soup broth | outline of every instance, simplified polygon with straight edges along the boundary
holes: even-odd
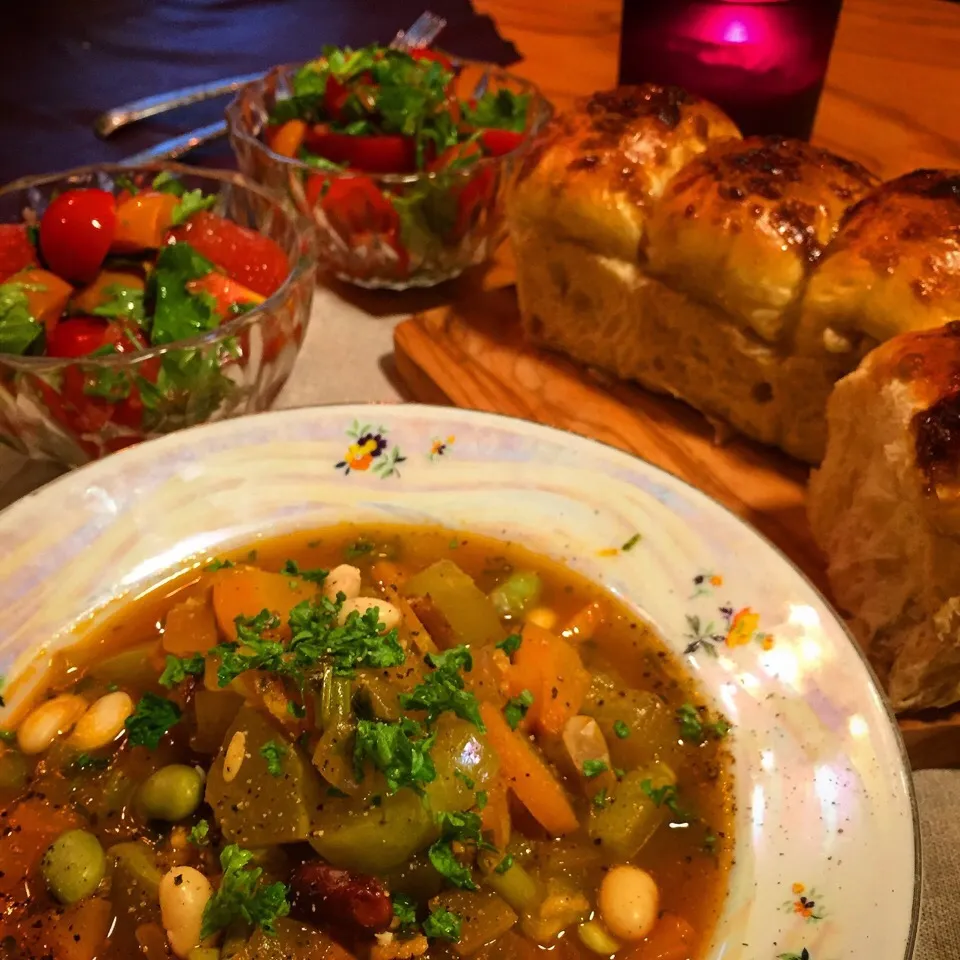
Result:
[[[46,692],[10,724],[0,744],[0,957],[63,960],[177,956],[197,960],[309,958],[397,960],[419,957],[533,958],[542,948],[579,958],[616,955],[627,960],[694,960],[701,957],[722,904],[732,852],[730,775],[724,747],[727,725],[705,702],[651,629],[608,593],[561,565],[510,543],[435,528],[342,526],[269,540],[193,566],[144,596],[127,602],[55,658]]]

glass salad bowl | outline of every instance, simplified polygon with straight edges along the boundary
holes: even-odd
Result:
[[[489,259],[504,236],[503,205],[504,190],[553,112],[534,84],[505,71],[484,64],[455,62],[458,96],[468,98],[481,89],[489,99],[503,91],[527,106],[523,130],[507,133],[501,155],[486,155],[467,163],[456,162],[434,170],[435,162],[413,173],[377,173],[333,166],[275,152],[264,141],[276,127],[271,122],[276,106],[297,96],[300,65],[276,66],[263,79],[243,87],[226,112],[230,138],[242,172],[256,182],[284,193],[316,227],[320,265],[341,280],[367,288],[402,289],[433,286]],[[401,140],[397,136],[359,139]]]
[[[85,288],[64,286],[70,297],[64,316],[60,310],[33,347],[13,353],[0,336],[0,441],[31,458],[53,460],[71,468],[131,445],[190,426],[268,409],[289,377],[309,320],[315,277],[315,239],[312,231],[285,201],[234,172],[193,169],[172,163],[155,163],[140,167],[94,166],[68,172],[18,180],[0,190],[0,224],[24,223],[33,231],[48,206],[67,190],[92,189],[114,194],[119,203],[161,180],[176,182],[178,192],[204,198],[201,208],[270,239],[283,253],[276,255],[274,292],[226,310],[217,327],[196,334],[170,310],[171,329],[184,331],[178,337],[169,332],[162,343],[141,323],[123,350],[107,347],[77,355],[50,355],[57,326],[77,323],[72,314],[111,315],[82,305]],[[156,297],[158,266],[133,253],[129,262],[107,260],[101,273],[113,268],[138,270],[145,279],[147,302]],[[0,287],[0,325],[4,318],[4,293],[30,286],[8,281]],[[256,272],[259,264],[245,262],[243,252],[234,248],[239,269]],[[48,255],[41,233],[38,248]],[[217,281],[230,282],[216,272]]]

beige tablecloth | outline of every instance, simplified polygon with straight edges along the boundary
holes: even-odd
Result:
[[[277,403],[278,408],[351,401],[394,401],[402,398],[402,389],[391,372],[392,329],[401,316],[375,316],[344,301],[330,289],[318,288],[310,327],[295,370]],[[914,960],[960,960],[960,771],[924,771],[915,776],[924,846],[924,877],[921,925]],[[58,470],[48,465],[30,463],[0,447],[0,508],[58,475]],[[838,958],[834,960],[871,960],[865,956]]]

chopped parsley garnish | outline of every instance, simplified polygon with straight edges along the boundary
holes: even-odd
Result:
[[[166,170],[158,174],[154,179],[151,186],[154,191],[168,193],[181,198],[187,190],[178,177],[170,171]]]
[[[299,719],[301,719],[306,716],[306,707],[292,700],[288,700],[286,706],[286,710],[289,715]]]
[[[214,270],[214,264],[199,253],[189,243],[179,242],[161,249],[149,285],[155,297],[155,309],[151,333],[151,344],[160,345],[189,339],[217,328],[221,322],[214,299],[207,293],[192,294],[185,288],[188,281],[206,276]]]
[[[209,824],[207,820],[201,819],[190,830],[188,836],[188,841],[196,847],[203,847],[209,845]]]
[[[397,932],[401,934],[407,934],[412,932],[417,928],[416,907],[415,901],[407,895],[395,893],[391,896],[394,918],[397,924]]]
[[[613,723],[613,729],[616,736],[620,739],[625,739],[629,737],[631,732],[627,723],[620,718]]]
[[[715,855],[716,851],[716,846],[718,842],[718,837],[712,830],[708,828],[703,839],[702,847],[705,852],[711,855]]]
[[[109,758],[105,757],[97,757],[85,752],[79,754],[72,760],[68,766],[68,770],[73,771],[101,770],[107,768],[109,764]]]
[[[260,747],[259,753],[266,761],[268,772],[274,777],[280,777],[283,773],[283,760],[286,756],[288,752],[287,747],[275,740],[269,740]]]
[[[428,727],[433,725],[442,713],[451,712],[457,716],[474,724],[482,733],[486,731],[480,715],[479,705],[473,693],[466,690],[462,673],[471,671],[473,663],[471,654],[466,646],[460,645],[445,652],[427,655],[426,660],[434,669],[408,694],[399,694],[400,705],[406,710],[421,710],[427,712],[426,722]]]
[[[514,857],[508,853],[501,860],[495,868],[495,872],[501,875],[506,873],[514,864]]]
[[[635,533],[622,545],[621,550],[623,552],[628,552],[640,542],[642,538],[641,534]]]
[[[109,299],[92,309],[91,313],[96,316],[109,318],[130,320],[142,327],[146,320],[143,289],[125,286],[121,284],[112,284],[104,288],[103,292]]]
[[[228,559],[222,559],[216,558],[204,567],[205,571],[211,572],[215,572],[219,570],[232,568],[235,566],[234,562]]]
[[[326,579],[328,575],[328,571],[319,568],[311,569],[301,569],[295,560],[289,559],[285,563],[281,572],[286,575],[292,576],[307,581],[322,584]]]
[[[421,724],[405,716],[399,721],[392,723],[362,719],[358,721],[354,749],[354,768],[357,779],[362,779],[364,763],[369,762],[385,776],[389,794],[393,794],[402,787],[407,787],[422,795],[423,785],[436,780],[436,770],[430,753],[436,734],[426,734]]]
[[[605,761],[597,759],[589,759],[584,761],[582,768],[583,775],[589,779],[595,778],[609,769],[608,765]]]
[[[434,908],[423,924],[422,928],[425,935],[431,939],[438,939],[456,942],[460,940],[462,921],[459,915],[443,907]]]
[[[263,871],[260,867],[247,867],[254,855],[249,851],[244,850],[235,844],[230,844],[221,852],[220,861],[223,873],[219,888],[207,903],[203,915],[201,937],[205,938],[222,930],[237,921],[260,927],[267,935],[276,935],[275,921],[289,913],[290,907],[287,897],[288,887],[279,881],[264,886],[260,881]]]
[[[0,353],[23,355],[41,336],[44,330],[31,313],[26,291],[34,287],[17,282],[0,284]]]
[[[709,737],[720,740],[728,734],[731,727],[730,723],[721,715],[714,722],[704,718],[705,712],[690,703],[685,703],[676,710],[676,718],[680,727],[681,737],[686,741],[697,744],[702,743]]]
[[[131,391],[131,382],[125,371],[107,366],[102,366],[85,372],[82,388],[85,395],[103,398],[114,401],[122,400],[128,397]],[[117,355],[115,344],[107,344],[90,353],[90,357]]]
[[[454,775],[464,783],[469,791],[475,788],[475,781],[471,778],[462,770],[458,768],[454,770]]]
[[[665,784],[659,787],[654,787],[652,780],[647,779],[641,782],[641,789],[654,803],[657,807],[666,806],[676,818],[678,822],[690,822],[691,816],[680,808],[678,799],[680,794],[674,784]]]
[[[505,88],[500,90],[486,92],[472,104],[463,104],[464,118],[469,124],[477,127],[505,129],[520,133],[525,129],[530,99],[528,94],[517,94]]]
[[[131,177],[122,174],[114,177],[114,185],[118,191],[125,191],[132,196],[138,195],[140,189]]]
[[[519,634],[511,634],[495,646],[511,657],[518,651],[522,643],[522,636]]]
[[[181,719],[181,710],[176,704],[151,692],[146,692],[137,703],[134,713],[126,719],[125,723],[129,743],[134,746],[145,746],[156,750],[163,735]]]
[[[204,657],[200,654],[183,658],[167,654],[165,667],[159,678],[159,683],[169,689],[184,681],[189,676],[198,676],[204,674],[205,664]]]
[[[603,809],[608,803],[608,792],[606,787],[603,787],[598,793],[593,796],[592,800],[593,806],[599,809]]]
[[[344,555],[346,559],[357,559],[372,553],[375,548],[375,544],[371,541],[364,538],[360,538],[355,541],[344,548]]]
[[[472,877],[472,870],[457,859],[453,849],[453,844],[472,845],[478,849],[495,850],[493,846],[482,839],[481,830],[482,822],[479,814],[471,812],[442,812],[437,815],[437,821],[441,831],[441,837],[429,847],[428,856],[435,869],[452,884],[462,889],[476,890],[477,886]]]
[[[215,205],[218,199],[216,194],[205,195],[201,189],[183,192],[177,206],[172,210],[171,221],[173,226],[178,226],[198,212],[210,209]]]
[[[524,689],[518,696],[509,699],[503,709],[503,714],[506,721],[511,729],[515,730],[526,714],[534,702],[534,695],[530,690]]]
[[[475,805],[477,810],[482,811],[487,806],[488,800],[488,796],[487,792],[481,790],[476,793],[475,798]]]

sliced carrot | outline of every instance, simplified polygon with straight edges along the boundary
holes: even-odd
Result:
[[[39,798],[29,798],[0,813],[0,862],[3,866],[0,872],[0,897],[8,897],[12,900],[27,902],[31,896],[30,887],[35,881],[33,876],[47,847],[62,832],[80,824],[80,818],[66,807],[52,805]]]
[[[266,298],[260,294],[254,292],[226,276],[216,272],[212,272],[201,278],[192,280],[187,283],[187,290],[191,293],[205,293],[213,297],[218,312],[225,317],[230,315],[231,309],[234,305],[252,304],[257,305],[263,303]]]
[[[7,282],[13,284],[21,284],[28,303],[30,314],[39,323],[45,326],[48,333],[52,331],[63,313],[69,299],[73,293],[73,287],[54,273],[38,268],[33,268],[21,271],[10,278]]]
[[[315,584],[278,573],[270,573],[253,567],[238,567],[217,572],[212,593],[215,616],[221,633],[233,642],[237,638],[235,620],[239,617],[255,617],[265,609],[278,616],[281,624],[276,636],[280,639],[289,638],[290,632],[287,623],[291,610],[300,603],[314,597],[318,591]]]
[[[590,674],[584,667],[578,652],[571,643],[530,622],[523,626],[521,645],[514,655],[508,681],[510,696],[518,696],[527,689],[535,696],[526,718],[533,730],[554,735],[560,735],[567,721],[579,712],[590,685]]]
[[[591,639],[600,627],[604,625],[607,613],[606,606],[597,600],[588,604],[571,617],[560,632],[563,637],[582,642]]]
[[[292,158],[296,156],[304,140],[307,130],[307,125],[305,121],[298,119],[291,119],[270,133],[268,145],[273,152],[283,156]]]
[[[527,738],[511,729],[496,706],[488,701],[480,704],[481,715],[487,730],[487,740],[499,757],[502,774],[516,797],[537,821],[554,836],[574,832],[578,827],[577,817],[563,788]]]
[[[492,702],[500,709],[509,697],[508,678],[511,668],[509,659],[505,653],[494,646],[485,646],[473,650],[473,669],[464,676],[467,686],[478,700]]]
[[[117,253],[128,253],[159,248],[164,245],[166,232],[173,225],[173,213],[180,201],[174,194],[155,192],[142,192],[125,200],[118,205],[116,227],[111,251]]]
[[[53,914],[44,935],[48,945],[42,955],[51,957],[55,960],[93,960],[101,953],[114,918],[114,911],[110,901],[98,897],[78,902],[64,911]]]
[[[105,269],[100,272],[92,283],[80,290],[73,296],[71,304],[73,312],[85,314],[92,314],[95,309],[115,298],[109,291],[112,286],[126,289],[143,291],[145,287],[145,281],[142,275],[130,270],[117,270]]]
[[[197,653],[205,653],[218,643],[217,622],[208,596],[193,596],[172,607],[165,620],[162,644],[165,651],[181,657]]]

